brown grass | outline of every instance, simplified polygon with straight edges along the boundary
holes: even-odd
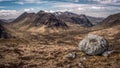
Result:
[[[68,67],[75,68],[82,68],[77,64],[82,63],[83,66],[87,68],[119,68],[120,66],[120,34],[119,25],[118,27],[114,27],[112,28],[92,31],[88,30],[78,30],[62,32],[58,33],[42,34],[35,34],[35,35],[28,32],[19,32],[22,34],[16,33],[19,39],[6,39],[8,40],[2,39],[0,41],[0,68],[70,68]],[[89,56],[83,53],[78,50],[78,46],[79,42],[89,33],[96,34],[104,37],[109,41],[110,47],[113,51],[114,50],[116,51],[108,57],[98,56]],[[76,53],[76,58],[74,59],[68,59],[63,56],[68,55],[66,54],[71,53],[74,52]],[[81,57],[82,59],[83,57],[87,59],[81,61]]]

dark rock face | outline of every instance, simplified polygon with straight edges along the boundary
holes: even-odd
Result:
[[[9,36],[7,32],[6,32],[4,27],[1,25],[0,26],[0,38],[8,38]]]
[[[89,27],[93,26],[88,19],[84,18],[80,19],[82,18],[75,17],[70,18],[75,22],[73,23],[79,24],[85,27]]]
[[[0,38],[2,38],[6,39],[12,37],[7,31],[7,29],[2,25],[5,25],[7,23],[1,20],[0,21]]]
[[[88,36],[79,43],[79,50],[84,52],[89,55],[98,55],[103,54],[106,50],[107,52],[109,45],[108,47],[108,42],[102,37],[95,35],[89,34]]]
[[[54,27],[59,28],[59,27],[63,28],[67,28],[67,26],[64,21],[60,19],[53,14],[52,13],[48,13],[41,11],[43,12],[38,12],[38,14],[36,16],[35,20],[33,21],[35,25],[47,25],[49,27]]]

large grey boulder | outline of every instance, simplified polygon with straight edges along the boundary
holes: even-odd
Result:
[[[86,54],[91,55],[98,55],[102,54],[107,51],[109,46],[107,40],[100,36],[95,35],[91,34],[87,34],[89,35],[83,39],[79,44],[78,47],[79,45],[79,50],[86,53]]]

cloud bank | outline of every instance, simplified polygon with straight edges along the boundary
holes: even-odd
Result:
[[[2,5],[0,7],[0,18],[11,18],[9,17],[13,18],[17,17],[19,15],[24,12],[36,12],[40,10],[44,10],[48,12],[63,11],[61,12],[68,11],[79,14],[85,14],[90,16],[99,17],[106,17],[110,15],[110,14],[119,13],[120,13],[120,0],[0,0],[1,5],[2,4],[2,2],[8,1],[10,2],[5,2],[8,3],[12,6],[8,6],[7,3],[6,5]],[[15,3],[15,7],[14,5]],[[14,6],[14,10],[13,8]]]
[[[0,19],[10,19],[18,17],[21,13],[15,10],[0,10]]]

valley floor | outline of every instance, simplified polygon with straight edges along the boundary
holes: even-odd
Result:
[[[93,31],[85,30],[81,31],[79,30],[68,32],[61,33],[43,34],[38,34],[36,35],[22,32],[18,32],[19,38],[7,39],[1,39],[0,42],[0,68],[119,68],[120,66],[120,26],[118,26],[116,27],[110,28]],[[89,33],[99,35],[104,37],[108,40],[110,47],[110,49],[114,50],[114,51],[111,55],[107,57],[101,56],[89,56],[78,50],[78,45],[81,40]],[[76,53],[76,57],[73,59],[65,58],[66,55],[71,53]]]

